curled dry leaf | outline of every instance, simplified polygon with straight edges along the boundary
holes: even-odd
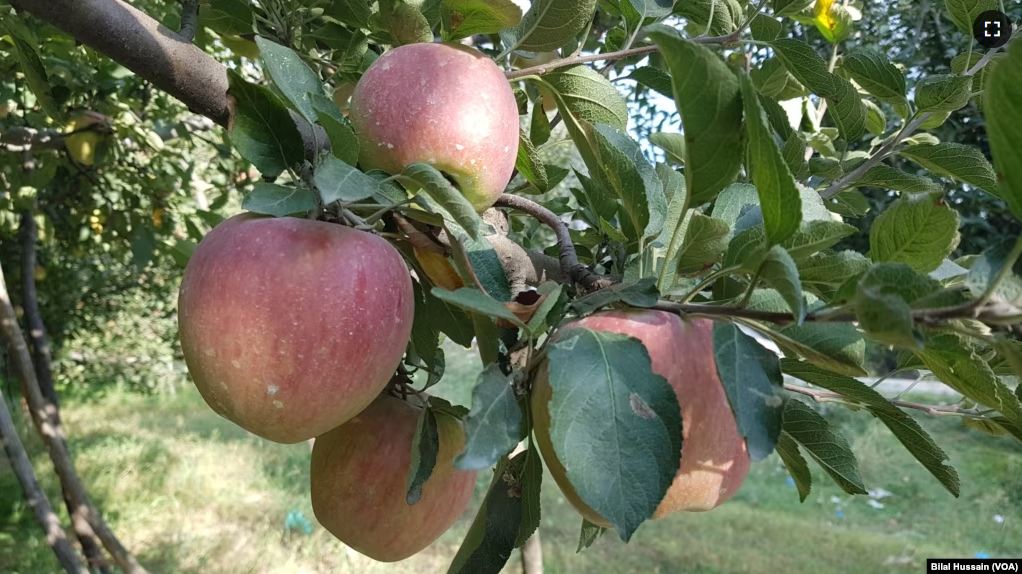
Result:
[[[510,311],[523,323],[527,324],[535,313],[539,306],[543,303],[547,296],[531,290],[519,293],[514,301],[504,303],[505,307]],[[498,328],[513,328],[517,326],[512,323],[504,319],[496,319],[495,323]]]
[[[413,247],[414,255],[433,284],[444,289],[453,291],[464,287],[464,283],[459,275],[447,257],[447,250],[427,234],[417,228],[401,215],[395,214],[394,219],[398,227],[407,237]]]

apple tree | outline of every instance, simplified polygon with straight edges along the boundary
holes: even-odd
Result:
[[[178,312],[182,349],[193,380],[212,409],[264,439],[290,443],[316,438],[311,458],[311,495],[316,517],[338,540],[379,561],[399,561],[427,547],[466,509],[477,472],[493,472],[490,488],[449,572],[499,573],[514,550],[536,540],[543,468],[580,514],[580,550],[610,529],[627,542],[645,521],[680,511],[711,510],[738,491],[751,465],[777,451],[805,501],[813,484],[807,456],[849,495],[867,493],[850,444],[809,402],[837,403],[880,421],[953,497],[961,491],[957,471],[912,415],[952,415],[977,432],[1022,438],[1022,350],[1012,328],[1022,322],[1022,236],[964,252],[953,188],[982,195],[986,212],[1017,223],[1022,211],[1022,41],[975,41],[973,21],[1001,3],[946,1],[939,12],[960,41],[935,69],[904,65],[856,30],[861,6],[824,0],[537,0],[524,8],[509,0],[185,0],[180,10],[151,15],[120,0],[7,0],[0,31],[19,64],[19,125],[46,125],[60,138],[101,134],[88,117],[68,118],[57,103],[63,81],[33,34],[75,39],[67,55],[117,64],[186,106],[165,122],[196,113],[224,129],[215,132],[260,174],[223,183],[244,188],[243,213],[218,224],[195,246],[184,236],[162,242],[185,263]],[[905,402],[863,382],[867,342],[897,353],[893,372],[922,371],[963,396],[953,407]],[[428,392],[444,379],[443,339],[478,350],[482,368],[469,405],[452,405]],[[15,350],[29,405],[43,405],[37,376],[8,296],[3,301],[5,346]],[[144,571],[91,509],[77,538],[95,537],[125,571]],[[132,190],[128,206],[110,206],[132,238],[155,197]],[[983,119],[985,147],[941,139],[946,122]],[[74,549],[43,516],[65,568],[75,571]],[[196,206],[182,197],[158,205],[170,218],[195,213]],[[80,168],[85,151],[63,145]],[[33,497],[30,466],[21,483]],[[867,200],[879,188],[891,201]]]

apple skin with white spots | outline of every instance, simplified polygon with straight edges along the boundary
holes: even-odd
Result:
[[[470,47],[447,43],[416,43],[391,49],[374,62],[359,81],[351,98],[349,118],[360,142],[359,162],[363,170],[378,169],[397,174],[411,163],[427,163],[450,176],[462,193],[480,213],[492,205],[507,186],[513,172],[519,144],[519,120],[517,104],[509,83],[500,69],[485,55]]]
[[[734,416],[717,372],[712,339],[712,322],[705,320],[684,320],[672,313],[646,310],[600,312],[565,325],[630,336],[642,342],[650,355],[653,371],[665,378],[677,395],[681,411],[683,431],[681,464],[672,484],[652,517],[659,518],[678,511],[708,511],[728,500],[737,492],[747,476],[751,462],[744,439],[738,431]],[[566,498],[583,517],[600,526],[610,528],[610,523],[582,501],[568,479],[566,469],[557,458],[550,437],[551,424],[565,423],[559,420],[550,421],[549,404],[554,391],[549,383],[547,366],[543,364],[535,380],[531,399],[537,443],[549,470]]]
[[[465,435],[459,420],[443,413],[436,413],[439,449],[432,473],[423,486],[421,497],[413,506],[407,503],[407,482],[411,463],[412,445],[421,409],[389,395],[383,395],[354,419],[315,440],[310,464],[310,491],[312,507],[318,521],[332,534],[346,545],[375,560],[383,562],[399,561],[418,553],[432,543],[454,524],[467,508],[475,487],[477,472],[456,470],[452,461],[465,447]]]
[[[282,443],[295,443],[315,437],[346,422],[368,406],[388,384],[405,351],[413,322],[414,301],[410,277],[401,255],[383,238],[336,224],[288,217],[274,218],[241,213],[217,225],[197,247],[186,268],[179,293],[178,310],[179,335],[187,368],[202,397],[218,414],[260,437]]]

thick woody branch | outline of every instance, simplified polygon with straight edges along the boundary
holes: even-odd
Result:
[[[17,153],[29,151],[38,152],[36,151],[62,149],[65,143],[65,139],[68,134],[54,130],[39,130],[25,127],[15,126],[0,131],[0,152],[12,152]]]
[[[73,506],[81,511],[96,534],[119,567],[129,574],[148,574],[114,534],[89,498],[82,482],[75,469],[65,441],[65,433],[59,418],[57,407],[46,399],[41,391],[31,356],[20,327],[7,288],[2,267],[0,267],[0,325],[3,344],[7,347],[20,380],[34,424],[47,449],[62,488]]]
[[[185,38],[163,26],[141,11],[119,0],[11,0],[11,4],[19,11],[28,12],[50,23],[81,42],[104,54],[184,103],[193,111],[208,117],[222,126],[227,126],[229,115],[226,91],[228,87],[226,68]]]
[[[567,226],[556,214],[537,203],[519,196],[504,194],[495,203],[495,207],[508,207],[527,213],[552,229],[556,235],[559,252],[559,259],[561,271],[564,277],[579,285],[587,292],[604,288],[614,283],[611,279],[597,274],[593,272],[579,262],[576,251]]]
[[[63,570],[70,574],[88,574],[88,570],[82,565],[72,544],[65,534],[58,517],[41,487],[13,422],[5,397],[0,392],[0,438],[14,473],[23,491],[27,502],[45,533],[45,541],[52,549]]]

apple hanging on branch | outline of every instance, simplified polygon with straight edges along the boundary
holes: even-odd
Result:
[[[203,398],[217,413],[259,436],[282,443],[296,443],[327,432],[355,416],[380,394],[400,363],[411,332],[414,304],[410,277],[401,255],[382,237],[336,224],[286,217],[273,219],[244,213],[222,222],[202,240],[187,266],[179,293],[179,325],[183,354],[190,373]]]
[[[519,124],[518,107],[509,83],[494,62],[479,51],[458,44],[420,43],[401,46],[387,51],[369,68],[357,84],[351,99],[349,116],[360,144],[359,162],[363,170],[381,169],[390,173],[399,173],[410,164],[420,162],[429,164],[447,175],[479,212],[489,208],[503,192],[513,173],[519,145]]]

